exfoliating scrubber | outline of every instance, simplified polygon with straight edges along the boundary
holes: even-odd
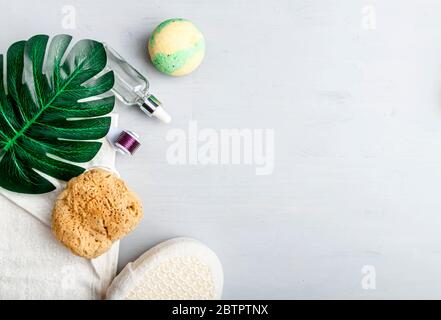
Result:
[[[133,263],[129,263],[113,281],[107,292],[107,299],[112,300],[189,300],[220,299],[223,286],[223,273],[221,264],[215,253],[199,241],[188,238],[175,238],[159,244],[146,252]]]

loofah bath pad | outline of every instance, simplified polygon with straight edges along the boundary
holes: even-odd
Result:
[[[67,187],[58,197],[52,213],[52,229],[54,236],[75,254],[90,259],[97,257],[104,253],[111,247],[112,243],[122,238],[135,228],[143,216],[142,204],[136,195],[128,189],[124,182],[109,171],[98,169],[93,169],[69,181]]]
[[[187,238],[176,238],[164,242],[147,251],[133,263],[129,263],[113,281],[107,292],[107,299],[116,300],[186,300],[191,299],[196,300],[221,299],[223,284],[223,273],[221,264],[215,253],[199,241]]]

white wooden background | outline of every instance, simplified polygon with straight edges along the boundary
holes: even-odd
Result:
[[[118,106],[121,126],[137,131],[143,137],[143,145],[134,158],[118,157],[118,168],[129,185],[141,195],[145,208],[145,218],[139,228],[121,243],[120,268],[158,242],[176,236],[188,236],[200,239],[216,251],[223,263],[225,272],[225,298],[441,298],[441,2],[437,0],[406,1],[402,0],[289,0],[267,1],[245,0],[199,1],[192,0],[152,1],[79,0],[61,1],[0,0],[1,18],[0,51],[4,52],[11,43],[38,33],[71,33],[78,39],[87,37],[108,42],[151,79],[153,89],[175,119],[170,126],[147,120],[137,111]],[[275,133],[275,167],[272,175],[256,176],[251,166],[174,166],[167,164],[165,156],[169,143],[165,138],[170,128],[187,128],[189,120],[196,120],[201,128],[273,129]],[[171,17],[185,17],[193,20],[204,32],[207,42],[207,56],[201,68],[189,77],[171,78],[157,73],[146,58],[146,40],[150,31],[161,21]],[[73,30],[62,29],[64,5],[75,6],[77,27]],[[376,289],[367,290],[362,287],[363,266],[372,266],[376,272]],[[376,25],[366,27],[366,16],[376,16]]]

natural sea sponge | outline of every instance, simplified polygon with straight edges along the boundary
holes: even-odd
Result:
[[[143,217],[143,211],[141,202],[133,192],[129,190],[123,181],[110,172],[102,169],[93,169],[69,181],[67,187],[58,197],[52,213],[52,229],[54,236],[75,254],[90,259],[100,256],[108,250],[114,242],[122,238],[132,231]]]

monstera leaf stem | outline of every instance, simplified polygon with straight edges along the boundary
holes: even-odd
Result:
[[[77,69],[70,78],[57,92],[50,100],[45,106],[41,107],[41,109],[33,118],[28,121],[20,131],[16,133],[14,137],[2,148],[5,153],[12,145],[14,145],[15,141],[27,131],[38,119],[45,111],[47,108],[52,107],[51,104],[55,101],[58,96],[62,94],[72,81],[75,77],[78,72]],[[39,99],[40,103],[42,103],[43,102]],[[80,64],[79,67],[81,66]],[[1,108],[1,103],[0,106]]]

